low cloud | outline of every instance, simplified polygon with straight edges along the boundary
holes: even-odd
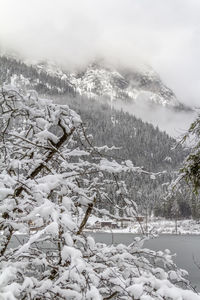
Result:
[[[113,105],[117,109],[123,109],[124,111],[134,115],[139,118],[140,118],[144,121],[153,124],[155,128],[158,126],[161,131],[165,131],[167,133],[172,137],[179,140],[185,135],[191,124],[195,120],[197,116],[197,111],[185,111],[173,110],[173,109],[155,105],[153,106],[144,102],[140,102],[129,104],[122,102],[118,101]]]
[[[81,67],[98,58],[102,58],[111,63],[134,67],[144,63],[152,66],[160,75],[163,80],[176,94],[179,100],[186,104],[200,106],[200,78],[199,74],[200,62],[199,56],[200,50],[200,0],[194,0],[88,0],[14,0],[0,0],[1,13],[0,24],[0,49],[14,51],[27,59],[41,60],[50,59],[70,69]]]

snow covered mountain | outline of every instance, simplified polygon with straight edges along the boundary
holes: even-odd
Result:
[[[94,97],[95,98],[101,96],[105,97],[113,101],[118,99],[128,101],[146,101],[150,103],[157,104],[165,106],[177,107],[181,106],[181,105],[176,98],[173,92],[163,84],[159,76],[150,67],[144,71],[117,70],[110,67],[105,67],[101,65],[95,63],[90,65],[83,71],[75,74],[71,74],[70,80],[76,88],[77,91],[81,94],[85,94],[90,97]]]
[[[31,64],[20,61],[13,58],[9,58],[5,56],[0,56],[0,83],[6,82],[14,84],[18,86],[24,86],[27,88],[36,89],[39,93],[48,94],[63,94],[67,93],[85,95],[90,98],[105,98],[112,102],[118,100],[136,102],[144,102],[148,104],[153,104],[173,108],[185,109],[184,107],[177,99],[175,95],[162,81],[157,73],[152,68],[148,67],[142,71],[138,71],[123,69],[118,69],[102,64],[94,63],[82,70],[77,72],[69,72],[59,67],[54,64],[44,63]]]
[[[70,73],[57,68],[53,65],[44,64],[35,65],[41,70],[46,71],[49,75],[58,77],[60,79],[71,83],[77,93],[81,95],[85,95],[90,98],[96,98],[103,97],[113,101],[118,100],[139,102],[137,101],[145,101],[151,104],[157,104],[170,107],[181,107],[182,105],[177,99],[174,93],[169,88],[164,85],[159,76],[151,67],[147,67],[142,71],[136,71],[124,69],[117,69],[113,67],[97,63],[93,63],[84,69],[78,72]]]

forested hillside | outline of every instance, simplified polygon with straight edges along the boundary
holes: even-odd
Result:
[[[45,70],[39,69],[32,65],[28,65],[21,61],[16,59],[4,56],[0,56],[0,84],[8,84],[13,83],[20,87],[25,87],[29,89],[34,89],[38,91],[38,93],[45,94],[49,94],[51,95],[61,93],[74,94],[75,90],[73,86],[66,78],[62,79],[58,76],[48,74]]]
[[[85,97],[80,97],[72,98],[63,96],[54,98],[57,103],[67,103],[80,114],[88,132],[92,135],[92,143],[99,146],[105,145],[118,147],[120,149],[115,149],[112,153],[116,160],[120,160],[128,159],[132,161],[135,166],[143,166],[144,170],[155,172],[160,172],[153,181],[149,176],[141,175],[140,177],[129,174],[120,175],[120,179],[125,180],[131,194],[132,199],[138,204],[140,213],[144,213],[147,210],[149,214],[153,213],[164,216],[170,217],[170,210],[173,209],[173,203],[170,198],[166,204],[165,199],[167,187],[171,180],[176,177],[176,174],[187,153],[181,145],[177,145],[177,142],[167,134],[154,127],[150,124],[146,123],[130,114],[120,111],[115,110],[105,103],[101,104],[103,100],[93,101]],[[190,200],[189,196],[187,199],[179,196],[178,204],[180,207],[180,215],[185,216],[191,215],[191,211],[188,204]]]
[[[34,89],[41,95],[50,97],[60,103],[67,103],[80,114],[88,132],[92,135],[92,142],[96,145],[100,146],[105,145],[117,147],[112,154],[118,159],[124,160],[125,159],[131,160],[135,166],[143,166],[144,169],[152,172],[162,172],[153,180],[143,174],[140,178],[129,175],[121,175],[128,185],[131,192],[131,196],[138,205],[141,214],[147,211],[149,214],[154,213],[168,217],[170,217],[173,206],[173,201],[169,200],[166,205],[164,198],[167,186],[171,181],[187,153],[180,145],[176,147],[176,141],[164,132],[162,132],[148,123],[144,123],[142,120],[122,111],[115,110],[106,104],[105,97],[99,97],[94,100],[86,96],[82,96],[76,92],[75,86],[69,81],[67,77],[55,71],[51,74],[47,72],[42,68],[26,64],[18,60],[4,56],[0,56],[0,84],[13,84],[20,89]],[[179,197],[178,204],[181,216],[188,216],[197,212],[194,199]]]
[[[157,106],[163,106],[172,109],[186,109],[177,99],[173,91],[164,84],[159,76],[152,68],[145,66],[144,69],[138,70],[130,69],[108,65],[104,62],[99,61],[90,63],[88,66],[73,71],[73,72],[49,62],[41,62],[32,64],[28,63],[28,64],[16,59],[4,56],[0,56],[0,83],[8,83],[12,82],[20,86],[25,85],[30,88],[35,89],[39,92],[45,94],[75,94],[84,95],[90,98],[106,97],[110,102],[120,100],[127,102],[136,103],[143,101],[148,104],[153,104]]]

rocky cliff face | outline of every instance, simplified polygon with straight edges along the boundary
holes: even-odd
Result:
[[[40,93],[51,94],[77,93],[92,98],[104,97],[111,101],[119,100],[126,101],[132,101],[136,103],[142,101],[151,104],[161,105],[166,107],[179,108],[183,107],[174,94],[162,81],[157,73],[149,67],[142,71],[136,71],[124,69],[116,69],[112,67],[108,67],[101,64],[93,63],[81,71],[71,73],[54,65],[45,63],[30,65],[17,60],[1,56],[0,59],[0,81],[14,84],[19,86],[22,85],[28,88],[35,89]]]
[[[149,68],[144,71],[139,72],[127,70],[117,70],[113,68],[107,68],[97,64],[91,64],[82,72],[70,75],[70,80],[74,85],[76,90],[81,94],[85,94],[90,97],[94,97],[103,96],[108,98],[113,101],[118,99],[128,101],[146,101],[165,106],[177,107],[181,105],[176,98],[173,92],[167,87],[163,83],[158,75],[153,70]]]

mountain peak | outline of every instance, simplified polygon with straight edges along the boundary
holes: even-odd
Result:
[[[72,82],[80,94],[84,94],[90,97],[104,97],[112,100],[139,101],[147,101],[147,103],[158,104],[165,106],[177,107],[181,105],[176,98],[175,94],[169,88],[165,86],[157,73],[153,69],[149,67],[143,70],[130,70],[123,68],[115,68],[111,66],[100,65],[99,63],[94,62],[86,67],[84,70],[74,73],[71,77]]]
[[[120,67],[115,67],[106,63],[104,60],[98,60],[93,62],[86,67],[74,72],[70,72],[61,68],[54,63],[46,62],[42,62],[34,64],[26,63],[12,58],[12,64],[9,62],[10,58],[4,56],[0,56],[0,67],[2,82],[11,82],[13,79],[20,84],[21,77],[23,80],[23,84],[29,82],[27,88],[35,89],[39,92],[47,94],[61,93],[77,93],[92,98],[104,98],[111,102],[119,100],[134,103],[141,102],[152,105],[160,105],[175,108],[184,108],[179,102],[174,93],[162,81],[158,74],[149,66],[139,69],[132,69]]]

